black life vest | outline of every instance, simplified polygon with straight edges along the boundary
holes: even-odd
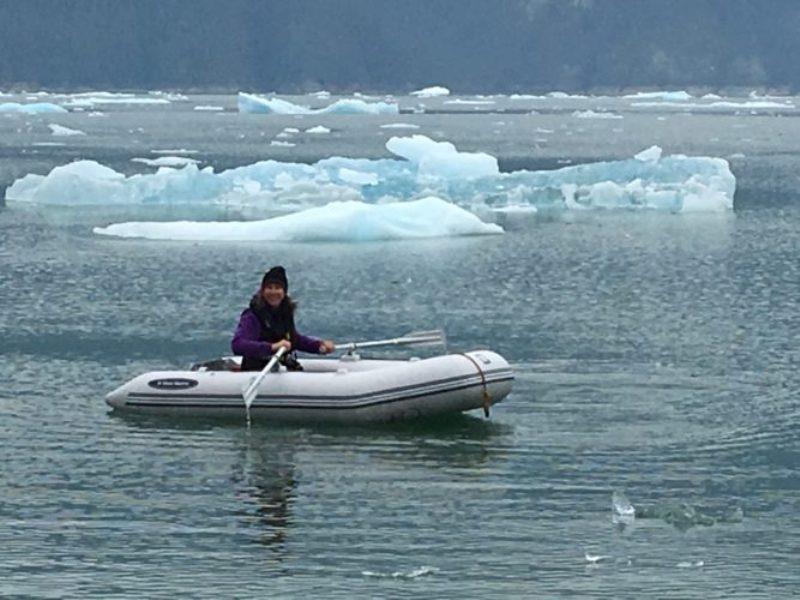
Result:
[[[276,309],[271,308],[261,297],[258,293],[251,300],[249,309],[258,319],[260,326],[259,340],[271,344],[287,338],[294,346],[296,339],[296,331],[294,323],[293,311],[290,306],[289,302],[286,298]],[[262,370],[267,364],[269,359],[254,358],[244,356],[242,362],[241,371]]]

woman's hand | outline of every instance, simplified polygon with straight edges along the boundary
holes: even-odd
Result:
[[[291,342],[285,339],[271,344],[271,350],[273,354],[277,352],[282,347],[286,349],[286,352],[290,352],[292,348]]]
[[[327,354],[333,352],[335,349],[335,343],[331,340],[324,340],[320,343],[319,350],[319,354]]]

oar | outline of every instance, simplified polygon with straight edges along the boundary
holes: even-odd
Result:
[[[400,337],[382,340],[350,342],[336,344],[337,349],[344,349],[348,355],[357,349],[382,346],[403,345],[421,345],[446,344],[446,338],[444,332],[440,329],[436,330],[410,332]]]
[[[248,422],[249,424],[250,416],[250,406],[257,395],[259,386],[265,377],[281,357],[286,351],[286,347],[281,346],[272,357],[267,364],[245,389],[243,393],[243,397],[245,404]]]

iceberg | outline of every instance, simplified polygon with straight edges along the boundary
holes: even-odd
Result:
[[[59,205],[210,205],[256,213],[299,210],[339,201],[361,201],[369,203],[408,201],[432,195],[471,210],[532,209],[539,212],[594,209],[615,210],[651,210],[673,212],[732,210],[736,181],[725,158],[666,155],[656,145],[628,159],[567,166],[553,170],[500,172],[496,157],[485,153],[460,151],[452,143],[435,141],[421,134],[407,137],[391,137],[385,146],[395,157],[374,160],[332,156],[312,164],[266,160],[217,173],[211,168],[188,164],[180,168],[161,167],[157,173],[126,176],[93,161],[80,161],[54,168],[48,175],[29,174],[15,181],[6,190],[7,202]],[[175,150],[174,154],[189,153]]]
[[[410,92],[410,96],[415,96],[421,98],[425,98],[445,96],[450,96],[450,91],[448,88],[440,86],[433,86]]]
[[[452,236],[499,234],[504,233],[500,226],[483,222],[475,215],[439,198],[427,197],[415,201],[380,204],[370,204],[362,202],[334,202],[327,205],[265,220],[245,222],[128,222],[93,228],[94,234],[127,238],[141,238],[158,240],[209,241],[349,242],[359,242]]]
[[[28,114],[67,113],[68,110],[56,104],[44,102],[39,102],[26,104],[22,104],[14,102],[8,102],[6,103],[0,103],[0,113],[17,113]]]
[[[297,115],[344,114],[399,114],[399,108],[397,104],[384,102],[369,102],[359,99],[341,99],[321,109],[312,109],[308,107],[299,105],[277,98],[266,98],[251,94],[239,92],[237,101],[239,112],[245,113],[268,114]]]

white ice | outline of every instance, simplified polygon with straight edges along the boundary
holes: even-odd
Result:
[[[195,164],[199,162],[197,159],[177,156],[162,156],[156,159],[142,158],[132,158],[131,161],[157,167],[182,167],[189,164]]]
[[[631,159],[575,165],[554,170],[501,173],[496,158],[484,153],[461,152],[448,142],[437,142],[423,135],[390,138],[385,146],[396,157],[376,160],[333,157],[308,164],[267,160],[217,173],[211,168],[198,169],[196,165],[128,177],[91,161],[81,161],[55,168],[47,175],[29,174],[7,187],[6,198],[9,202],[68,205],[141,205],[202,204],[241,208],[251,207],[272,210],[297,210],[336,201],[358,200],[371,203],[409,200],[434,195],[469,209],[533,208],[541,212],[577,209],[652,210],[670,212],[695,211],[731,211],[736,182],[726,159],[706,157],[663,156],[659,147],[651,148]],[[175,149],[168,154],[185,155],[191,151]]]
[[[39,102],[26,104],[22,104],[15,102],[9,102],[7,103],[0,103],[0,113],[42,114],[53,113],[68,113],[66,109],[56,104],[44,102]]]
[[[431,86],[433,87],[428,87],[418,90],[412,91],[409,95],[414,96],[421,98],[425,98],[445,96],[449,96],[451,91],[447,88],[442,86]]]
[[[683,101],[692,99],[694,97],[686,91],[681,90],[679,91],[666,91],[644,92],[640,92],[632,94],[624,95],[623,98],[632,99],[658,99],[666,101]]]
[[[344,114],[399,114],[399,108],[396,103],[376,102],[372,103],[359,99],[341,99],[321,109],[312,109],[308,107],[299,105],[277,98],[266,98],[251,94],[239,92],[237,101],[239,112],[246,113],[295,115]]]
[[[573,112],[572,116],[577,118],[590,119],[622,119],[623,116],[615,113],[605,112],[597,112],[593,110],[589,109],[590,110],[578,111]]]
[[[48,126],[51,131],[52,135],[57,136],[86,136],[85,132],[56,124],[48,124]]]
[[[662,107],[677,108],[695,110],[720,109],[734,109],[738,110],[761,109],[794,109],[795,105],[790,102],[758,101],[717,101],[708,103],[672,102],[633,102],[630,106],[641,107]]]
[[[193,110],[197,111],[214,112],[224,111],[224,107],[215,105],[198,105],[194,106]]]
[[[326,134],[331,132],[331,129],[321,125],[311,127],[305,130],[305,133],[318,134]]]
[[[473,214],[439,198],[427,197],[415,201],[378,204],[359,202],[336,202],[287,215],[259,221],[239,222],[130,222],[95,228],[94,233],[102,235],[163,240],[207,241],[269,241],[298,242],[315,241],[358,242],[467,235],[501,234],[503,230],[498,225],[485,223]]]
[[[380,128],[385,129],[419,129],[418,125],[406,123],[390,123],[386,124],[380,125]]]

